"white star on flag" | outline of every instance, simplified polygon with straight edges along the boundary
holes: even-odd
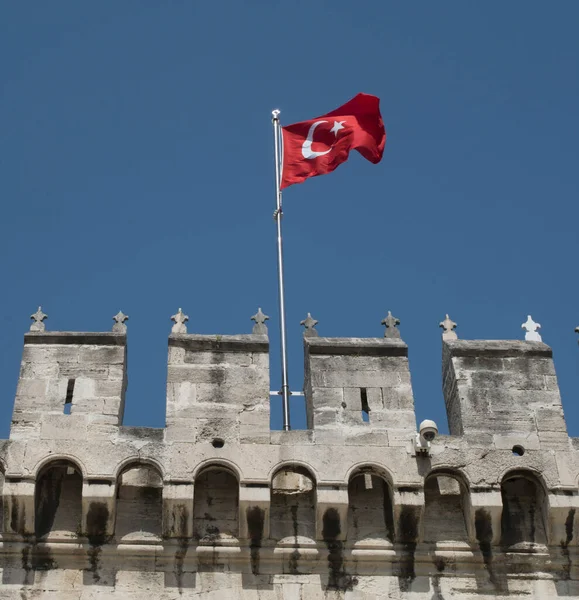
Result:
[[[330,131],[334,133],[336,137],[339,130],[344,129],[344,125],[345,121],[339,121],[341,122],[334,121],[334,124]]]

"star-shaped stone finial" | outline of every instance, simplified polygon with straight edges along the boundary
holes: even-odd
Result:
[[[261,307],[259,307],[257,313],[250,318],[255,322],[252,331],[253,334],[264,335],[268,335],[268,329],[264,321],[269,320],[269,316],[265,315],[262,311]]]
[[[396,326],[400,324],[400,320],[392,315],[389,310],[387,317],[381,321],[381,324],[385,325],[386,329],[385,328],[384,338],[401,338],[400,332]]]
[[[30,327],[30,331],[40,332],[44,332],[46,328],[43,321],[48,318],[48,315],[43,312],[39,305],[38,309],[30,318],[34,320]]]
[[[185,324],[189,319],[189,317],[183,313],[180,307],[178,311],[175,315],[171,316],[171,320],[173,320],[175,324],[172,327],[172,333],[187,333],[187,327]]]
[[[542,326],[540,324],[533,321],[531,315],[528,315],[527,321],[520,326],[526,331],[525,336],[525,341],[542,341],[541,335],[536,331]]]
[[[115,322],[112,328],[112,331],[118,333],[126,333],[127,329],[125,322],[130,318],[121,311],[119,311],[114,317],[112,317]]]
[[[305,327],[304,334],[303,332],[304,337],[316,337],[319,335],[317,330],[313,328],[317,325],[318,321],[313,318],[308,311],[306,319],[302,320],[299,324]]]
[[[443,330],[442,339],[445,341],[453,340],[457,340],[458,336],[454,330],[458,324],[451,320],[448,314],[446,314],[445,319],[439,325]]]

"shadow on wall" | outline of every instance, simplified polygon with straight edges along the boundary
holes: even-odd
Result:
[[[235,475],[226,468],[218,466],[205,468],[195,479],[193,520],[194,536],[202,544],[211,544],[219,541],[236,540],[239,534],[239,483]]]
[[[38,476],[35,491],[35,534],[38,540],[48,535],[62,537],[73,538],[79,535],[81,530],[82,508],[82,493],[83,479],[79,468],[73,463],[69,461],[59,460],[50,463],[43,468]]]
[[[348,509],[348,522],[347,541],[359,545],[377,545],[392,544],[394,537],[394,529],[391,487],[386,479],[381,474],[377,474],[374,469],[364,469],[354,474],[350,479],[348,489],[349,504]]]
[[[136,539],[153,540],[161,540],[162,532],[162,499],[163,483],[161,475],[155,468],[149,465],[129,465],[119,476],[117,487],[117,493],[116,538],[123,541]]]
[[[501,486],[502,502],[503,506],[501,526],[501,544],[510,550],[523,550],[546,545],[547,541],[546,529],[547,507],[546,495],[542,484],[533,474],[526,471],[515,471],[506,475]]]
[[[278,542],[287,543],[294,545],[315,543],[315,520],[316,484],[314,476],[306,468],[299,466],[284,466],[276,472],[272,479],[271,492],[270,519],[270,537]]]
[[[430,543],[443,542],[468,542],[469,534],[467,527],[470,501],[468,490],[462,479],[456,475],[445,473],[433,473],[427,477],[424,488],[425,500],[424,523],[424,531],[423,540]]]

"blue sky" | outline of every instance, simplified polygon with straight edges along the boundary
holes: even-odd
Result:
[[[107,331],[119,308],[129,315],[129,382],[125,424],[159,426],[164,422],[166,361],[170,316],[181,306],[190,317],[189,332],[212,334],[248,333],[258,305],[269,315],[273,390],[279,386],[278,338],[271,109],[280,107],[282,124],[305,120],[330,111],[361,91],[380,96],[388,137],[383,163],[372,165],[355,153],[336,172],[288,189],[284,196],[290,382],[294,390],[302,389],[303,363],[300,322],[310,310],[323,336],[382,336],[381,320],[389,309],[400,319],[403,339],[408,343],[418,419],[433,418],[447,431],[440,377],[441,343],[438,325],[447,311],[457,323],[460,337],[472,339],[522,339],[521,325],[529,313],[542,324],[543,340],[553,347],[570,434],[579,436],[579,350],[573,328],[579,324],[578,222],[579,52],[579,2],[442,2],[221,2],[108,0],[92,3],[60,0],[0,3],[1,121],[0,318],[0,436],[7,437],[27,318],[42,303],[51,330]],[[304,424],[299,398],[294,399],[293,425]],[[280,427],[279,400],[274,400],[272,423]]]

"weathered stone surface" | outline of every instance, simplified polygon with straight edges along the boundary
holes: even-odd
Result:
[[[579,490],[579,441],[568,438],[550,348],[538,342],[472,342],[456,340],[443,344],[443,386],[452,434],[435,437],[427,454],[415,453],[416,421],[406,345],[397,339],[306,338],[305,399],[312,430],[283,432],[269,430],[269,360],[267,339],[264,335],[222,336],[171,335],[168,348],[167,417],[165,429],[121,426],[127,373],[124,335],[44,332],[27,334],[9,441],[0,441],[0,489],[2,501],[0,544],[0,599],[109,600],[175,599],[304,600],[425,600],[513,598],[579,598]]]

